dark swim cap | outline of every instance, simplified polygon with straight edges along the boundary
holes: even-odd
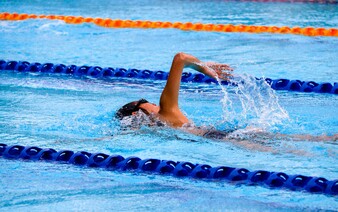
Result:
[[[122,107],[116,112],[115,117],[121,120],[122,119],[127,116],[133,115],[132,114],[132,113],[138,111],[140,109],[139,107],[141,104],[148,103],[148,101],[144,99],[141,99],[138,101],[131,102],[127,104]]]

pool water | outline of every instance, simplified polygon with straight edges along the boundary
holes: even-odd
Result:
[[[213,166],[225,165],[253,170],[283,171],[288,174],[299,174],[324,177],[331,180],[338,178],[338,150],[336,142],[317,142],[268,139],[260,145],[274,149],[273,153],[247,147],[239,143],[223,142],[188,134],[177,130],[144,127],[135,131],[121,132],[116,120],[112,119],[116,110],[125,103],[143,97],[156,103],[166,82],[160,81],[115,79],[110,81],[57,75],[23,73],[0,71],[0,137],[2,143],[28,145],[53,148],[57,150],[68,149],[131,156],[203,163]],[[89,24],[69,25],[58,21],[28,20],[20,22],[0,22],[0,59],[85,65],[93,65],[168,71],[172,58],[176,52],[184,51],[197,56],[202,60],[224,62],[236,67],[236,74],[250,81],[246,75],[260,77],[299,79],[333,83],[338,81],[337,38],[307,37],[289,35],[189,32],[174,30],[107,29]],[[0,158],[1,174],[0,210],[44,210],[48,208],[55,211],[70,210],[203,210],[301,210],[335,210],[338,206],[337,198],[325,195],[266,188],[258,186],[235,185],[223,182],[211,182],[167,176],[84,168],[61,164],[13,161]],[[115,2],[105,1],[89,1],[85,3],[56,1],[48,4],[43,1],[30,1],[25,5],[21,5],[20,1],[0,2],[2,12],[75,15],[129,19],[218,23],[330,27],[337,27],[337,6],[332,4],[312,4],[262,3],[230,1],[143,1]],[[268,128],[271,133],[320,135],[324,133],[331,135],[338,132],[338,95],[271,91],[260,104],[278,103],[282,109],[270,113],[279,121]],[[180,95],[180,106],[197,125],[215,126],[221,130],[224,125],[225,109],[222,103],[224,99],[232,102],[234,108],[230,111],[241,118],[241,94],[237,94],[235,88],[225,87],[226,94],[216,85],[184,83]],[[261,117],[251,113],[244,119],[237,119],[242,125]],[[265,126],[272,122],[270,118],[264,118],[258,123]],[[246,90],[253,99],[258,93]],[[286,112],[288,117],[281,117],[282,111]]]

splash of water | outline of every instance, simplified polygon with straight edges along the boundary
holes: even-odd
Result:
[[[134,130],[139,129],[145,126],[152,127],[160,127],[167,126],[166,123],[163,122],[159,120],[159,119],[156,115],[150,114],[151,115],[146,115],[145,113],[140,110],[136,112],[135,115],[129,116],[124,117],[120,122],[121,131],[122,130],[130,130],[130,129]]]
[[[223,93],[223,97],[221,100],[223,112],[223,117],[221,122],[218,127],[222,129],[240,129],[249,128],[257,130],[266,131],[276,130],[278,125],[281,125],[285,121],[289,119],[289,115],[281,106],[278,101],[278,98],[275,92],[265,80],[266,79],[257,79],[254,77],[247,74],[236,74],[232,73],[233,77],[229,78],[229,83],[236,85],[232,87],[227,87],[221,84],[221,79],[217,79],[219,85]]]

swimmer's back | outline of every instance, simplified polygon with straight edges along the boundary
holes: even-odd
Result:
[[[223,131],[208,127],[197,127],[192,124],[188,124],[190,125],[185,125],[183,126],[183,130],[196,135],[211,139],[215,139],[220,140],[225,138],[231,133],[235,131],[236,130],[227,130]]]

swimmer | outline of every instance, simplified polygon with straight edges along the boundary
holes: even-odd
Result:
[[[116,118],[122,121],[131,117],[137,117],[141,114],[148,116],[150,121],[154,123],[153,125],[165,125],[174,128],[179,128],[187,132],[213,139],[222,140],[241,140],[231,137],[226,137],[233,131],[221,131],[213,129],[212,130],[195,126],[183,113],[180,109],[178,103],[180,86],[182,74],[184,68],[191,68],[208,76],[216,79],[227,80],[232,76],[233,69],[229,65],[209,62],[203,62],[191,55],[184,53],[178,53],[174,56],[167,81],[160,98],[159,105],[151,103],[144,99],[139,99],[141,100],[131,102],[125,105],[116,112]],[[293,136],[297,139],[322,140],[337,140],[337,134],[333,136],[312,136],[308,135],[304,136],[303,135]],[[270,134],[257,129],[258,130],[253,129],[247,130],[244,131],[248,131],[252,134],[261,134],[265,135]],[[281,133],[266,137],[274,138],[278,137],[285,138]]]
[[[144,99],[141,99],[137,101],[131,102],[125,105],[120,109],[116,112],[116,117],[121,120],[125,117],[135,115],[140,111],[141,111],[147,115],[155,116],[162,122],[166,125],[174,128],[178,128],[192,124],[192,123],[182,112],[179,107],[178,103],[180,86],[182,74],[184,68],[191,68],[195,70],[213,78],[218,78],[224,80],[226,80],[233,75],[230,74],[233,70],[230,66],[225,64],[211,63],[204,63],[195,57],[191,55],[184,53],[177,53],[174,57],[172,63],[169,75],[165,86],[163,90],[160,98],[159,105],[151,103]]]

